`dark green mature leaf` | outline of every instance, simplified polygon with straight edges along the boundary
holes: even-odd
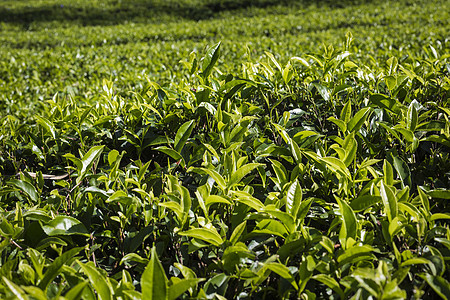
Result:
[[[298,286],[293,275],[291,273],[288,267],[280,263],[274,262],[270,262],[272,263],[265,264],[264,267],[274,272],[291,283],[292,286],[297,290],[298,290]]]
[[[345,299],[345,295],[339,284],[335,279],[330,276],[326,274],[319,274],[312,276],[312,278],[324,284],[330,288],[334,291],[339,295],[341,299]]]
[[[351,201],[350,206],[355,212],[359,212],[364,210],[378,203],[382,200],[380,196],[367,195],[363,195]]]
[[[434,276],[430,274],[426,273],[427,274],[419,274],[422,278],[426,280],[426,281],[433,289],[442,299],[450,299],[450,283],[444,278],[440,276]]]
[[[33,203],[39,202],[39,195],[35,187],[31,184],[25,181],[21,180],[12,179],[6,183],[17,188],[24,192],[30,199]]]
[[[43,290],[46,290],[51,281],[58,276],[64,264],[70,260],[81,251],[85,248],[83,247],[77,247],[79,248],[74,248],[68,251],[57,257],[47,269],[44,274],[44,276],[40,282],[39,281],[38,287]]]
[[[89,236],[89,233],[83,224],[78,220],[72,217],[66,216],[58,216],[45,224],[41,225],[45,233],[50,236],[65,235],[80,235]]]
[[[145,295],[146,299],[153,300],[169,300],[169,293],[168,280],[166,276],[165,272],[158,258],[155,247],[153,247],[151,251],[151,257],[149,262],[145,270],[142,275],[141,279],[142,295]]]

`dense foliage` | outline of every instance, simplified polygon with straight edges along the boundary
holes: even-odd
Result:
[[[334,6],[326,1],[313,5],[306,2],[244,1],[185,1],[151,2],[94,1],[90,11],[80,1],[4,1],[1,18],[0,112],[0,298],[39,299],[298,299],[345,298],[361,299],[450,298],[450,208],[448,202],[450,198],[450,60],[446,1],[378,3],[356,1]],[[150,6],[159,16],[146,15]],[[332,42],[331,46],[319,45],[318,41]],[[350,26],[355,36],[345,33]],[[103,16],[89,22],[94,14]]]

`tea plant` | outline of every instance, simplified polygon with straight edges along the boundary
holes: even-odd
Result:
[[[229,61],[230,43],[213,43],[203,51],[194,51],[172,69],[173,75],[161,81],[147,73],[131,79],[126,91],[122,81],[107,80],[101,70],[92,81],[102,87],[94,90],[86,76],[80,79],[80,90],[70,88],[49,98],[45,92],[36,94],[47,100],[39,102],[19,97],[20,101],[5,103],[0,130],[0,296],[6,299],[302,299],[341,298],[364,299],[449,298],[450,220],[450,158],[449,96],[450,92],[448,40],[439,40],[410,50],[406,58],[395,50],[382,50],[373,58],[348,32],[341,46],[336,43],[314,51],[299,51],[295,56],[267,51],[260,57],[252,59],[251,49],[240,67]],[[267,11],[262,8],[249,7],[240,12]],[[63,83],[47,83],[50,91]],[[233,10],[233,0],[221,4]],[[12,84],[7,89],[12,95],[16,86]],[[168,54],[163,60],[176,64]],[[258,1],[262,7],[271,1]]]

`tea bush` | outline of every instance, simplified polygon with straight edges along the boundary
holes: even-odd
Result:
[[[246,1],[240,6],[233,1],[151,2],[161,14],[147,19],[146,13],[121,1],[92,2],[90,11],[81,1],[3,2],[1,71],[0,184],[0,296],[7,299],[322,299],[362,299],[449,298],[450,218],[450,138],[448,16],[444,1],[426,2],[346,2],[336,6],[329,3]],[[85,25],[91,14],[99,12],[112,14]],[[143,1],[134,3],[139,9],[151,3]],[[167,6],[176,4],[180,10],[167,11]],[[126,15],[128,19],[120,22],[112,17]],[[73,8],[60,16],[57,9]],[[208,8],[211,15],[195,15]]]

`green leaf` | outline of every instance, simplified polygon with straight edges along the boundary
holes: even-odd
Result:
[[[439,219],[443,219],[446,220],[450,219],[450,213],[436,213],[432,215],[431,214],[430,221],[434,221]]]
[[[123,265],[122,264],[130,261],[139,263],[144,264],[148,264],[149,262],[149,260],[145,258],[143,258],[137,254],[135,253],[129,253],[123,257],[120,262],[119,265]]]
[[[295,179],[288,189],[286,197],[286,212],[296,219],[302,200],[302,189],[297,179]]]
[[[342,146],[345,151],[345,157],[343,161],[346,167],[349,167],[351,163],[355,160],[358,147],[357,141],[356,141],[354,132],[350,133],[352,134],[347,135]]]
[[[195,125],[194,120],[190,120],[192,121],[185,122],[178,130],[175,137],[174,144],[174,150],[180,154],[182,150],[187,141],[190,136]]]
[[[426,273],[428,274],[419,274],[419,276],[423,278],[433,289],[442,299],[450,299],[450,283],[444,278],[440,276],[434,276],[430,274]]]
[[[430,263],[430,261],[424,258],[418,257],[414,258],[412,258],[405,261],[401,263],[401,267],[405,267],[405,266],[421,264],[426,264]]]
[[[402,181],[402,185],[403,189],[406,185],[411,186],[411,174],[408,166],[406,162],[405,162],[400,158],[392,155],[393,165],[399,176]]]
[[[366,107],[361,109],[360,109],[348,123],[347,125],[347,129],[351,132],[357,132],[362,126],[366,120],[369,115],[371,107]]]
[[[113,300],[113,290],[111,285],[107,278],[96,269],[95,265],[91,262],[84,264],[78,261],[78,264],[83,271],[88,277],[90,282],[96,291],[98,296],[98,299],[103,300]]]
[[[394,182],[394,177],[392,165],[386,160],[384,160],[383,168],[384,176],[384,181],[386,185],[393,186]]]
[[[58,216],[44,225],[40,225],[44,231],[48,236],[67,235],[80,235],[89,236],[89,233],[83,224],[78,220],[72,217],[66,216]]]
[[[274,272],[291,283],[292,286],[297,290],[298,290],[298,286],[293,275],[291,273],[288,267],[280,263],[274,262],[270,262],[272,263],[265,264],[264,267]]]
[[[151,250],[151,257],[149,262],[142,275],[141,280],[142,295],[145,295],[146,299],[151,300],[169,300],[168,281],[165,272],[158,258],[155,246]]]
[[[380,202],[382,197],[378,196],[368,195],[362,195],[364,196],[360,196],[355,199],[351,201],[350,206],[353,210],[353,211],[358,212],[365,210],[370,207]]]
[[[411,102],[408,108],[407,115],[407,129],[408,129],[414,132],[414,131],[416,128],[418,120],[418,114],[414,104],[414,102]]]
[[[389,222],[391,222],[397,215],[398,207],[397,203],[397,199],[391,187],[385,185],[383,181],[381,181],[381,186],[380,191],[381,199],[385,208],[385,212],[388,217]]]
[[[446,189],[433,189],[435,190],[430,190],[426,192],[427,195],[433,198],[446,199],[450,199],[450,190]]]
[[[249,163],[241,167],[231,174],[230,181],[229,181],[227,186],[228,188],[232,187],[236,184],[240,182],[244,176],[245,176],[249,173],[254,169],[260,166],[264,166],[264,164],[256,163]]]
[[[371,103],[375,104],[375,106],[386,109],[392,112],[397,114],[401,112],[400,107],[398,102],[394,99],[382,94],[372,94],[374,95],[370,95],[369,100]]]
[[[211,195],[207,197],[205,201],[205,204],[207,208],[213,204],[217,203],[221,203],[229,205],[232,205],[233,203],[232,201],[221,196],[215,195]]]
[[[44,274],[44,276],[40,282],[39,281],[38,287],[43,290],[46,290],[51,281],[58,276],[64,264],[67,262],[85,248],[83,247],[78,247],[65,252],[61,255],[57,257],[47,269]]]
[[[85,288],[88,283],[87,281],[82,281],[73,287],[66,293],[64,297],[68,300],[77,300],[81,299],[83,292]]]
[[[161,152],[162,152],[166,154],[172,158],[176,161],[180,161],[180,165],[184,168],[185,166],[185,162],[183,158],[179,152],[175,151],[175,150],[165,146],[161,146],[154,149]]]
[[[318,274],[313,276],[312,277],[312,278],[324,284],[330,288],[337,293],[340,297],[340,299],[344,299],[346,298],[344,293],[342,289],[340,287],[338,283],[335,279],[330,276],[326,274]]]
[[[192,288],[196,287],[196,285],[200,282],[204,280],[202,279],[181,279],[169,287],[168,294],[168,299],[170,300],[174,300],[176,299],[189,289]]]
[[[220,42],[208,48],[208,49],[202,63],[202,71],[201,76],[205,79],[210,75],[213,69],[213,68],[217,61],[220,55],[220,47],[221,43]]]
[[[19,189],[26,194],[31,201],[35,203],[39,202],[39,195],[37,191],[33,185],[25,181],[13,179],[9,181],[6,183]]]
[[[358,227],[356,218],[355,214],[350,206],[343,200],[337,199],[338,204],[342,219],[342,224],[341,229],[339,234],[339,238],[344,249],[346,248],[346,240],[350,238],[356,240]]]
[[[220,235],[218,233],[216,229],[212,229],[204,227],[205,228],[196,228],[188,230],[183,232],[179,232],[178,234],[183,236],[187,236],[205,241],[218,247],[224,242]]]
[[[89,170],[93,165],[95,161],[99,158],[103,150],[104,146],[94,146],[85,154],[81,160],[82,166],[81,170],[79,170],[79,173],[76,181],[78,185],[84,178]]]
[[[312,85],[314,86],[325,101],[329,101],[330,99],[330,92],[328,88],[324,86],[317,82],[313,82]]]
[[[361,260],[370,259],[374,259],[375,257],[372,253],[373,249],[374,250],[371,246],[367,245],[362,245],[364,246],[354,246],[347,249],[337,258],[337,260],[340,266],[342,266],[348,263],[355,263]]]
[[[341,111],[340,116],[340,120],[341,120],[347,124],[350,121],[352,109],[351,106],[351,100],[348,100]]]
[[[206,173],[207,174],[214,179],[214,180],[222,190],[226,190],[226,186],[224,178],[216,171],[211,169],[203,168],[191,168],[187,171],[191,171],[200,174]]]
[[[23,300],[28,300],[28,296],[26,294],[23,290],[23,289],[3,276],[2,278],[7,287],[12,294],[17,298],[14,299]]]
[[[53,123],[46,119],[42,117],[35,115],[37,123],[43,127],[46,131],[50,133],[53,139],[56,139],[56,129]]]
[[[238,225],[233,231],[230,237],[230,240],[229,240],[232,245],[234,245],[238,242],[240,237],[244,231],[246,227],[247,224],[246,221],[244,221]]]

